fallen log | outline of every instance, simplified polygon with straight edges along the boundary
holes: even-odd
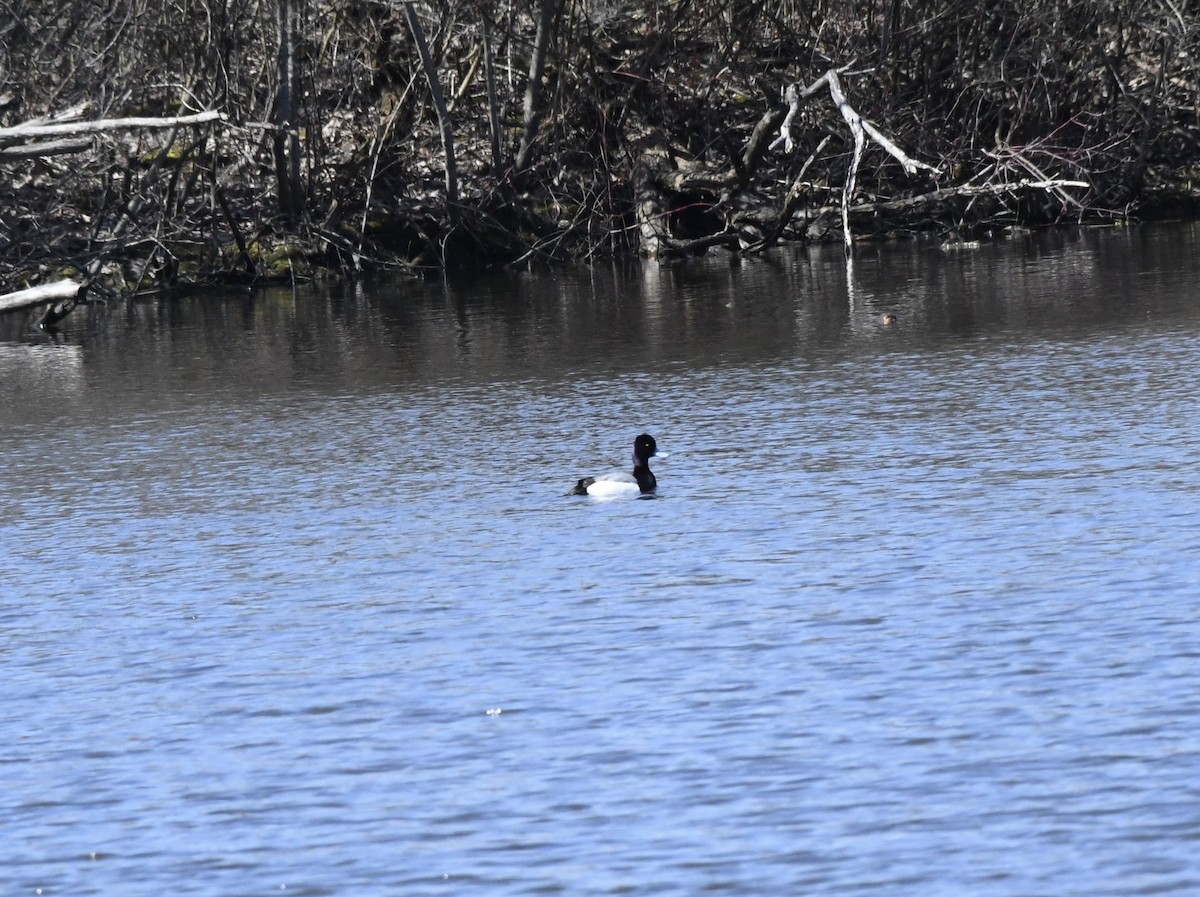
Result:
[[[917,195],[888,200],[866,202],[853,205],[849,208],[850,212],[860,214],[884,211],[901,211],[927,204],[934,204],[956,197],[994,196],[1026,190],[1057,191],[1066,188],[1090,189],[1091,183],[1080,181],[1054,179],[1040,180],[1023,179],[1015,182],[968,185],[940,188]],[[836,211],[837,207],[826,206],[809,210],[809,216],[816,217]]]
[[[15,126],[0,128],[0,146],[40,139],[119,130],[148,129],[163,129],[181,126],[196,125],[225,120],[226,116],[218,111],[212,110],[192,115],[157,118],[136,117],[85,121],[74,121],[45,124],[36,122],[28,122]]]
[[[76,138],[51,141],[44,141],[16,146],[0,147],[0,160],[39,158],[83,152],[93,147],[93,141],[89,138],[82,139]]]
[[[48,301],[76,297],[83,285],[72,279],[64,279],[17,291],[0,296],[0,312],[6,312],[43,303]]]
[[[982,196],[997,196],[1030,190],[1049,192],[1058,195],[1067,189],[1090,189],[1092,185],[1084,181],[1053,179],[1041,180],[1023,179],[1018,181],[982,184],[966,184],[936,189],[913,196],[857,203],[849,207],[848,214],[857,216],[877,214],[881,212],[891,213],[904,212],[923,206],[936,206],[954,198],[972,198]],[[811,225],[828,216],[848,212],[843,205],[827,205],[806,209],[805,216]],[[790,222],[790,218],[780,221],[781,229]],[[758,250],[766,248],[766,244],[752,248]]]

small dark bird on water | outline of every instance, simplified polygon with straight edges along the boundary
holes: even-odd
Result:
[[[68,316],[79,304],[87,304],[87,299],[81,299],[78,295],[54,302],[50,305],[36,323],[36,328],[46,332],[56,332],[58,323]]]

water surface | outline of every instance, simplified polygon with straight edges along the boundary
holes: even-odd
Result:
[[[1200,228],[1176,227],[1035,235],[952,253],[924,243],[863,246],[849,267],[839,250],[815,249],[732,263],[723,255],[673,266],[629,265],[448,283],[396,283],[146,300],[78,315],[56,342],[29,332],[26,316],[0,318],[0,627],[5,712],[0,722],[0,893],[55,895],[609,894],[1074,895],[1194,894],[1200,885],[1200,760],[1198,665],[1200,289],[1194,271]],[[605,503],[562,495],[579,476],[626,464],[633,435],[646,429],[671,456],[654,464],[661,488],[655,498]]]

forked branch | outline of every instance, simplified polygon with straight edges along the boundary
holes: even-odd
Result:
[[[900,163],[910,176],[922,169],[937,173],[939,169],[909,156],[867,119],[863,118],[848,102],[841,85],[838,70],[830,69],[810,85],[802,89],[796,83],[786,87],[785,96],[789,110],[780,128],[780,135],[769,148],[775,150],[782,146],[789,153],[794,147],[791,131],[792,122],[798,113],[802,101],[827,85],[832,99],[850,129],[854,139],[855,147],[850,169],[843,187],[842,210],[843,234],[845,245],[848,251],[852,244],[849,222],[849,212],[855,189],[857,174],[868,135]]]

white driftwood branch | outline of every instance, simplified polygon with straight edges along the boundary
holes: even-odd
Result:
[[[937,173],[936,167],[910,157],[868,120],[864,119],[849,103],[841,87],[838,70],[830,69],[810,85],[800,90],[795,84],[788,86],[784,96],[789,105],[789,110],[780,129],[780,136],[769,148],[775,150],[781,145],[790,152],[794,145],[791,135],[791,123],[798,112],[801,101],[817,92],[823,86],[828,86],[831,97],[850,129],[854,139],[855,147],[849,172],[843,188],[842,216],[844,241],[848,250],[853,245],[849,224],[849,212],[856,185],[857,173],[868,135],[898,161],[910,176],[921,169]]]
[[[53,123],[49,124],[28,123],[0,129],[0,145],[32,140],[106,131],[141,129],[159,129],[202,124],[225,119],[225,114],[212,110],[192,115],[161,118],[149,118],[139,117]]]
[[[77,294],[81,288],[80,284],[70,279],[65,279],[2,295],[0,295],[0,312],[5,312],[42,303],[51,300],[68,298]]]
[[[882,148],[899,161],[907,174],[913,175],[919,170],[926,170],[936,174],[940,170],[935,166],[930,165],[908,156],[888,138],[877,129],[869,120],[859,119],[862,127]],[[851,109],[847,105],[844,109]]]

